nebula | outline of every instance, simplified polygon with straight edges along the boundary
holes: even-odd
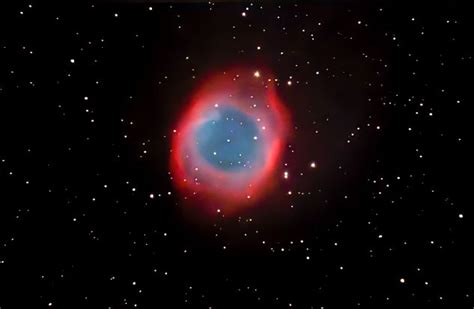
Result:
[[[212,211],[235,211],[260,199],[272,186],[273,175],[279,162],[289,127],[289,113],[277,96],[275,88],[277,80],[268,73],[246,69],[233,69],[206,79],[192,96],[173,131],[171,155],[171,172],[174,184],[186,200],[198,202],[204,209]]]

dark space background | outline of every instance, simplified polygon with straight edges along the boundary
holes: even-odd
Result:
[[[37,1],[13,1],[0,4],[0,308],[451,308],[473,308],[472,210],[470,137],[473,71],[472,17],[466,5],[451,0],[440,5],[427,2],[338,2],[150,3],[67,1],[55,4]],[[170,136],[191,95],[207,76],[240,65],[270,68],[279,82],[276,90],[292,114],[291,129],[287,150],[277,172],[279,185],[255,206],[230,217],[223,215],[190,217],[178,192],[173,188],[169,172]]]

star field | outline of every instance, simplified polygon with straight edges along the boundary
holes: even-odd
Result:
[[[474,308],[470,155],[473,54],[472,21],[468,8],[462,2],[406,4],[394,1],[282,2],[153,2],[77,1],[59,4],[19,1],[0,5],[0,293],[0,308]],[[228,79],[230,83],[219,87],[219,101],[197,100],[194,95],[211,83],[210,75]],[[240,91],[228,87],[247,79],[274,91],[285,111],[252,86]],[[233,67],[247,68],[236,74]]]

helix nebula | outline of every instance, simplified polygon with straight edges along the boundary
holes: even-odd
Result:
[[[288,132],[289,118],[288,112],[276,94],[275,85],[276,81],[269,73],[246,69],[235,69],[212,76],[205,80],[203,84],[192,96],[183,113],[173,134],[171,156],[171,171],[174,183],[185,199],[199,201],[199,206],[208,211],[222,211],[233,212],[246,206],[251,205],[273,186],[272,177],[278,165]]]

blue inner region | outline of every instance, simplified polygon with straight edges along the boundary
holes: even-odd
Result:
[[[198,151],[206,161],[215,167],[225,171],[240,171],[246,169],[251,168],[257,157],[258,148],[260,144],[259,137],[259,133],[255,121],[237,109],[229,106],[215,108],[215,115],[200,126],[196,131],[196,139]]]

